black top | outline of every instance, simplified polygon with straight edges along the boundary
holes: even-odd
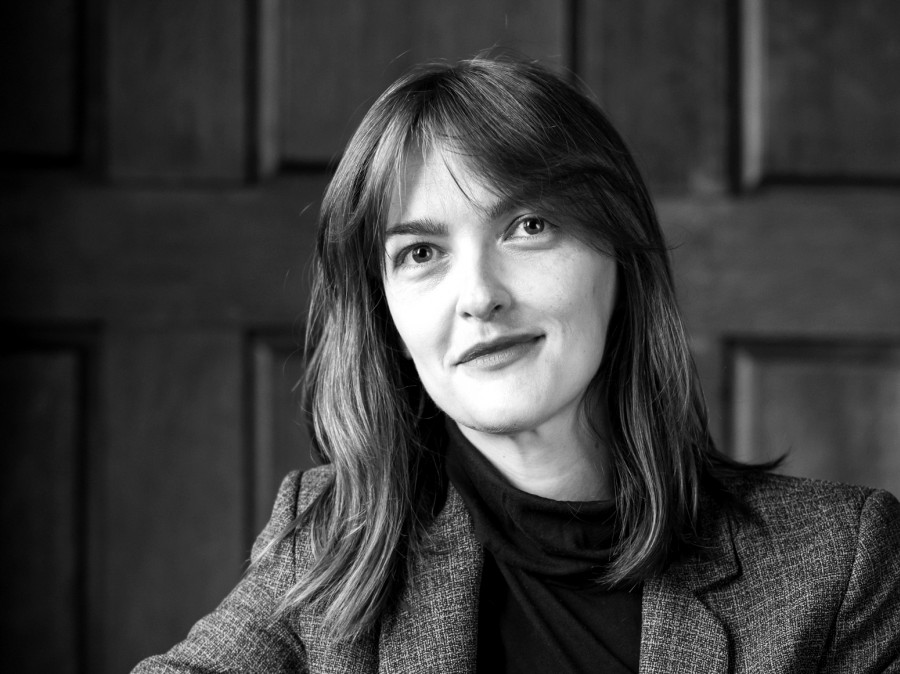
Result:
[[[614,501],[572,502],[556,501],[525,493],[510,485],[489,461],[462,434],[453,422],[447,422],[450,439],[447,455],[447,473],[473,518],[476,536],[486,550],[480,596],[478,643],[478,671],[494,673],[543,672],[602,672],[615,674],[638,671],[641,622],[641,588],[610,588],[599,584],[596,579],[609,559],[614,540]]]

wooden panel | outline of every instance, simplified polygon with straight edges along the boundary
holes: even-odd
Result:
[[[809,189],[776,191],[739,200],[660,200],[659,211],[672,251],[679,296],[717,430],[725,420],[721,394],[725,391],[723,340],[730,335],[769,336],[839,340],[900,339],[900,227],[900,195],[888,190],[824,191]],[[727,433],[715,433],[727,448]]]
[[[737,457],[746,460],[770,458],[789,452],[782,473],[881,487],[900,494],[900,344],[878,344],[778,342],[738,339],[730,346],[734,380],[732,384],[733,446]]]
[[[107,447],[102,469],[106,505],[100,525],[104,541],[103,590],[98,608],[106,641],[95,671],[110,672],[129,671],[140,658],[165,650],[184,637],[193,622],[216,606],[239,578],[249,554],[243,535],[250,486],[243,470],[241,397],[242,387],[242,340],[237,333],[197,330],[164,332],[109,330],[105,364],[105,391],[108,414]]]
[[[745,47],[744,79],[757,82],[745,88],[744,113],[759,130],[746,138],[745,182],[752,184],[761,180],[900,181],[900,77],[900,41],[896,35],[900,20],[900,5],[892,0],[861,0],[857,2],[810,0],[743,0],[746,22],[742,28]],[[761,157],[761,167],[752,160],[753,156]]]
[[[268,520],[280,481],[290,470],[310,468],[320,463],[312,452],[312,446],[301,415],[298,385],[302,372],[302,354],[299,338],[292,336],[289,330],[277,332],[256,333],[250,336],[248,353],[252,387],[251,408],[249,413],[252,432],[251,459],[255,485],[255,503],[250,535],[255,536]]]
[[[413,64],[426,60],[466,58],[494,45],[512,48],[557,65],[565,65],[567,53],[566,24],[567,1],[541,2],[537,0],[483,3],[479,0],[465,0],[460,2],[395,0],[373,3],[360,0],[312,0],[285,3],[283,68],[282,151],[285,160],[304,163],[328,162],[338,156],[368,107],[387,85]]]
[[[242,179],[245,174],[246,158],[246,18],[243,2],[214,0],[139,0],[108,3],[108,166],[111,178],[173,181],[190,180]]]
[[[88,438],[85,400],[90,366],[85,346],[63,330],[41,334],[21,333],[13,344],[4,337],[0,357],[0,406],[4,439],[0,471],[0,525],[9,544],[4,558],[2,578],[4,653],[5,668],[18,672],[86,672],[87,582],[86,496],[85,471]]]
[[[91,521],[99,541],[91,570],[90,658],[86,671],[126,672],[143,656],[166,649],[185,634],[190,624],[219,601],[237,579],[249,554],[248,536],[256,491],[247,470],[248,436],[244,423],[249,386],[243,374],[247,359],[245,335],[257,325],[290,325],[305,308],[309,253],[312,246],[315,216],[327,176],[287,177],[247,190],[167,190],[110,188],[43,171],[35,176],[8,176],[0,184],[0,210],[5,228],[0,254],[0,316],[21,321],[98,320],[108,325],[104,363],[102,452],[95,460],[97,508]],[[286,473],[284,443],[273,443],[274,473]],[[288,399],[274,413],[287,422]],[[273,351],[272,391],[276,391],[277,358]]]
[[[78,152],[79,97],[78,86],[80,59],[77,31],[79,4],[76,0],[43,0],[39,2],[0,2],[0,153],[30,157],[72,159]]]
[[[288,177],[257,188],[237,191],[190,190],[111,189],[45,174],[29,179],[0,181],[0,211],[4,219],[4,245],[0,246],[0,315],[40,321],[48,317],[92,320],[108,316],[119,323],[150,325],[230,324],[242,329],[245,324],[289,324],[305,306],[309,257],[314,241],[315,219],[327,176]]]
[[[704,0],[697,2],[634,2],[630,0],[601,0],[581,3],[583,15],[578,25],[580,75],[599,100],[632,149],[654,192],[689,193],[704,194],[723,191],[727,186],[727,55],[725,3],[718,0]]]

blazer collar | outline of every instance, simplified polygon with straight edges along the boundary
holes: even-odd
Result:
[[[730,641],[724,625],[716,614],[716,595],[741,574],[740,562],[735,549],[731,517],[711,500],[704,500],[702,512],[708,513],[702,529],[707,545],[677,561],[663,575],[645,582],[642,603],[642,627],[640,669],[641,674],[693,674],[697,672],[722,673],[730,671],[731,665]]]
[[[476,539],[471,518],[458,493],[450,485],[446,503],[431,527],[430,549],[417,560],[397,606],[382,621],[380,633],[351,645],[331,643],[320,630],[321,619],[311,612],[303,612],[300,632],[306,644],[310,671],[333,672],[412,674],[424,671],[438,671],[456,674],[476,672],[479,593],[484,551]],[[704,502],[702,512],[708,513],[702,530],[709,544],[693,555],[676,561],[660,576],[646,581],[643,589],[640,670],[642,674],[687,674],[728,672],[732,664],[727,630],[716,614],[716,595],[741,574],[740,562],[735,549],[731,518],[712,502]]]
[[[401,674],[434,671],[453,673],[474,672],[476,668],[478,617],[478,600],[483,562],[483,551],[475,536],[471,518],[458,493],[450,486],[446,505],[436,519],[432,529],[432,549],[416,564],[412,579],[403,593],[397,610],[383,622],[379,647],[379,672]],[[739,560],[735,549],[730,516],[710,500],[705,500],[702,512],[707,513],[700,530],[708,544],[696,552],[673,563],[664,574],[645,583],[643,593],[640,673],[645,674],[687,674],[728,672],[731,665],[730,645],[725,627],[715,612],[715,592],[725,589],[741,572]]]

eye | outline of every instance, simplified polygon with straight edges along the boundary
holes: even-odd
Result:
[[[525,215],[517,218],[513,221],[509,228],[507,236],[510,239],[523,239],[541,237],[546,236],[553,227],[548,221],[541,217],[536,215]]]
[[[540,234],[545,230],[546,222],[541,218],[534,216],[528,216],[518,221],[518,229],[526,235],[532,236]]]
[[[407,268],[424,265],[434,261],[437,256],[437,252],[434,246],[431,244],[420,242],[405,247],[398,252],[390,256],[392,263],[393,269]]]
[[[430,261],[434,256],[434,251],[431,246],[423,244],[417,244],[410,249],[408,255],[413,263],[420,264]]]

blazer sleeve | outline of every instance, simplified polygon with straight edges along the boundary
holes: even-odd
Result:
[[[282,595],[293,582],[295,570],[293,537],[286,537],[252,566],[234,589],[214,611],[196,623],[183,641],[164,654],[148,658],[137,665],[131,674],[208,674],[226,672],[282,673],[307,671],[305,650],[302,642],[285,622],[273,620],[274,611]],[[296,516],[301,473],[295,472],[288,475],[281,484],[271,519],[254,544],[253,559],[290,525]]]
[[[822,670],[829,673],[848,672],[900,672],[900,504],[891,494],[877,489],[869,495],[861,509],[855,558],[849,576],[845,592],[834,627],[834,637]]]

